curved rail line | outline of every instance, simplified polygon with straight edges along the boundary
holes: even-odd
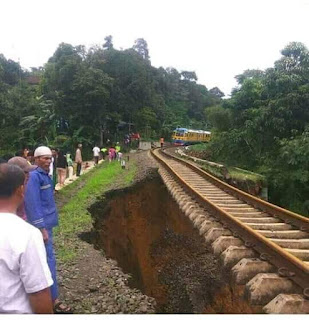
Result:
[[[218,221],[231,231],[231,234],[241,239],[245,242],[245,246],[251,248],[259,254],[261,260],[267,261],[276,267],[279,275],[290,279],[303,289],[303,294],[307,299],[309,295],[309,219],[274,205],[248,194],[225,183],[207,173],[188,161],[176,157],[159,149],[152,151],[152,153],[155,158],[173,177],[184,190],[188,193]]]

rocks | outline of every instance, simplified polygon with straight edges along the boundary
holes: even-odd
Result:
[[[99,287],[89,287],[89,291],[91,292],[95,292],[99,290]]]
[[[150,313],[155,313],[155,308],[156,304],[153,298],[143,295],[139,290],[127,287],[127,280],[130,276],[123,273],[121,269],[115,265],[114,261],[106,258],[88,244],[82,244],[87,247],[88,256],[87,260],[79,260],[80,267],[79,273],[76,280],[72,278],[71,283],[72,290],[68,291],[65,287],[61,287],[61,294],[66,303],[70,304],[74,309],[75,313],[90,314],[99,314],[106,313],[110,314],[123,313],[137,313],[141,314]]]

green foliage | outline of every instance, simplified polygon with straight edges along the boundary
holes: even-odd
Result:
[[[217,106],[210,107],[205,109],[205,114],[209,124],[210,124],[210,127],[214,127],[220,131],[228,131],[231,127],[231,111],[228,109],[224,108],[221,106],[217,105]]]
[[[0,55],[0,150],[16,150],[26,145],[33,148],[43,143],[73,151],[79,142],[83,142],[85,155],[92,148],[94,143],[105,144],[107,140],[120,141],[129,130],[139,132],[142,139],[155,140],[162,136],[168,141],[173,129],[178,126],[200,129],[212,129],[212,139],[208,146],[207,152],[216,161],[262,173],[268,177],[270,188],[270,198],[275,202],[301,211],[302,205],[308,198],[307,130],[309,123],[309,50],[300,42],[291,42],[281,51],[282,57],[274,63],[274,67],[264,70],[247,70],[236,76],[238,85],[233,91],[230,99],[222,100],[223,94],[217,87],[208,90],[205,86],[197,84],[197,76],[194,71],[183,70],[179,71],[174,68],[154,68],[151,64],[148,45],[144,38],[137,39],[131,49],[114,50],[112,36],[106,36],[104,44],[87,49],[83,46],[61,43],[43,68],[34,68],[30,71],[24,71],[19,64]],[[121,131],[119,123],[131,123]],[[32,77],[38,79],[39,83],[28,81]]]
[[[208,118],[213,127],[214,136],[209,146],[209,150],[214,160],[241,167],[264,174],[267,177],[270,189],[270,200],[274,202],[301,212],[303,204],[308,200],[308,155],[309,95],[309,51],[302,43],[292,42],[281,51],[282,57],[274,63],[274,68],[270,68],[264,71],[256,70],[247,70],[241,75],[236,76],[239,86],[235,88],[230,99],[223,102],[221,107],[211,107],[205,111]]]
[[[101,145],[106,144],[108,140],[121,142],[128,132],[139,132],[142,139],[155,140],[162,136],[167,140],[170,139],[172,131],[178,126],[200,129],[208,129],[209,123],[204,109],[219,104],[223,95],[219,88],[213,88],[209,92],[205,86],[197,84],[197,74],[193,71],[158,68],[151,66],[148,44],[144,38],[138,38],[130,49],[116,50],[113,46],[113,38],[109,34],[102,45],[92,47],[88,50],[82,45],[74,46],[67,43],[61,43],[43,67],[33,68],[29,71],[24,71],[19,64],[0,55],[0,145],[3,150],[17,150],[25,146],[34,148],[42,144],[73,151],[80,141],[84,146],[84,156],[97,143]]]
[[[150,57],[149,56],[148,44],[147,43],[143,38],[140,38],[135,41],[133,48],[143,59],[148,60],[149,60]]]

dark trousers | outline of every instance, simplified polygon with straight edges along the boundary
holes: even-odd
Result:
[[[95,156],[94,159],[95,160],[95,164],[98,164],[99,158],[99,156]]]
[[[77,163],[77,167],[76,176],[80,176],[81,168],[82,164],[81,163]]]

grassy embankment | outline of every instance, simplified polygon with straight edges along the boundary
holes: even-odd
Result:
[[[82,176],[71,184],[66,187],[59,192],[62,199],[71,199],[59,209],[59,227],[56,228],[55,233],[55,239],[57,258],[59,261],[64,263],[72,261],[77,256],[76,237],[83,231],[90,231],[92,222],[91,217],[86,208],[96,200],[97,196],[101,195],[108,188],[117,180],[122,182],[123,186],[129,185],[133,180],[136,171],[136,167],[133,161],[131,161],[128,170],[121,169],[120,163],[115,161],[116,162],[109,163],[106,161]]]
[[[242,182],[247,181],[251,181],[254,183],[261,183],[262,185],[266,185],[266,182],[265,177],[257,173],[238,168],[234,167],[227,166],[223,164],[228,173],[228,174],[232,180],[234,180]],[[190,152],[193,152],[193,155],[200,158],[208,160],[207,157],[208,152],[207,151],[207,144],[198,144],[190,146]],[[206,164],[203,164],[204,169],[210,173],[220,178],[224,178],[220,169]]]

